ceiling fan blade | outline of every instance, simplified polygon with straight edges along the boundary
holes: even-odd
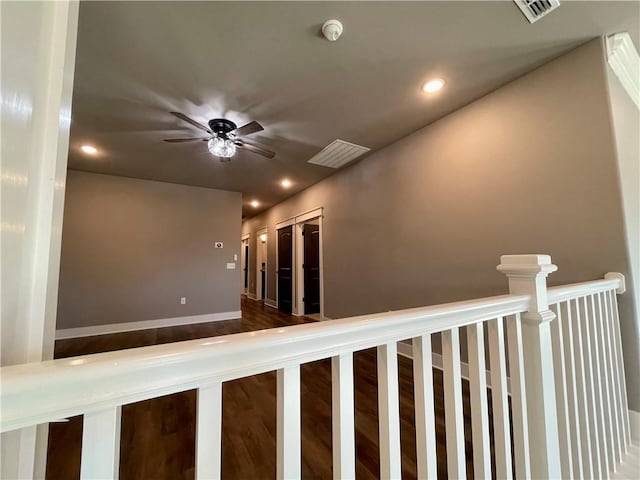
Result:
[[[164,139],[165,142],[175,143],[184,142],[202,141],[206,141],[210,139],[206,138],[197,138],[194,137],[190,138],[182,138],[168,139]]]
[[[238,128],[233,132],[238,136],[244,136],[248,135],[264,130],[264,129],[257,121],[253,121],[243,126]]]
[[[208,133],[212,133],[210,129],[204,125],[179,112],[169,112],[173,115],[182,120],[187,122],[196,127]]]
[[[271,151],[267,149],[254,144],[249,143],[244,140],[240,140],[235,142],[238,147],[258,154],[268,158],[272,158],[275,156],[275,152]]]

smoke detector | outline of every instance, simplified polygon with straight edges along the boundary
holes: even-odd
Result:
[[[326,39],[332,42],[337,40],[341,35],[343,31],[343,25],[338,19],[332,19],[325,22],[322,27],[322,32]]]
[[[535,22],[560,6],[560,0],[513,0],[531,24]]]

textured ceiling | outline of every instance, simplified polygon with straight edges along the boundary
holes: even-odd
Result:
[[[639,46],[640,3],[636,2],[563,2],[559,9],[534,24],[529,24],[513,2],[464,2],[81,2],[69,163],[73,169],[239,191],[244,192],[244,213],[250,216],[335,172],[306,161],[336,137],[377,150],[483,95],[543,63],[596,36],[628,30]],[[229,163],[221,163],[208,153],[205,142],[167,144],[161,139],[188,136],[199,132],[169,114],[174,109],[201,121],[224,116],[239,124],[257,119],[266,130],[249,138],[277,152],[272,160],[242,151]],[[341,39],[333,44],[323,39],[319,33],[321,24],[329,18],[339,18],[346,28]],[[434,76],[445,78],[448,84],[440,94],[428,97],[419,90],[424,80]],[[91,158],[78,151],[81,144],[95,144],[101,153]],[[277,182],[285,176],[295,182],[292,188],[284,191]],[[262,207],[253,210],[247,202],[258,198]]]

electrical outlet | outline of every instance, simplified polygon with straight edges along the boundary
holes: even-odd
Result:
[[[186,305],[187,301],[186,297],[181,297],[180,300],[180,304],[182,305]]]

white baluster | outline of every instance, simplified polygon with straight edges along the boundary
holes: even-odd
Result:
[[[81,480],[110,479],[117,479],[119,474],[120,437],[121,419],[121,406],[84,414],[83,420],[82,444],[81,459],[81,469],[80,476]]]
[[[355,479],[355,440],[354,411],[353,354],[350,352],[332,357],[331,361],[332,383],[332,428],[333,450],[333,479]]]
[[[462,383],[460,357],[459,328],[454,328],[441,333],[442,343],[443,371],[443,381],[445,408],[445,417],[448,477],[455,479],[466,478],[466,467],[463,408],[462,397]]]
[[[583,399],[587,409],[592,457],[592,462],[594,478],[602,478],[603,474],[599,439],[600,437],[598,421],[595,394],[596,387],[595,382],[593,364],[593,356],[591,348],[591,334],[589,310],[586,296],[577,300],[578,302],[582,336],[581,341],[583,346],[586,390],[586,395]]]
[[[301,478],[301,435],[300,412],[300,365],[293,365],[277,370],[277,480]]]
[[[491,474],[489,425],[488,420],[489,416],[488,409],[484,338],[483,323],[477,323],[466,327],[468,347],[469,375],[470,402],[471,408],[474,478],[490,478]]]
[[[604,378],[600,368],[601,353],[599,347],[599,341],[597,327],[598,319],[596,315],[595,297],[591,295],[585,299],[588,315],[587,316],[590,334],[591,348],[591,359],[594,382],[593,386],[595,402],[594,404],[595,416],[599,437],[598,436],[601,469],[603,477],[607,476],[610,470],[607,453],[608,439],[606,435],[603,394],[602,390]]]
[[[557,269],[548,255],[506,255],[501,257],[501,264],[497,268],[508,276],[510,294],[523,295],[530,295],[531,299],[529,310],[522,315],[522,334],[524,353],[524,367],[530,450],[531,472],[533,478],[557,478],[561,476],[557,414],[550,324],[555,318],[555,314],[548,309],[546,276]]]
[[[602,374],[602,398],[604,405],[605,438],[607,438],[608,446],[607,452],[608,454],[610,472],[614,472],[617,470],[616,449],[616,433],[614,428],[614,424],[612,398],[611,394],[613,387],[611,380],[611,371],[608,362],[609,355],[607,351],[607,335],[606,331],[607,327],[605,297],[605,293],[601,291],[596,298],[597,302],[597,309],[596,336],[599,342],[599,349],[600,371]]]
[[[222,384],[218,382],[197,389],[197,414],[196,437],[196,476],[197,480],[206,479],[221,479],[221,459],[222,445],[221,441],[222,423]]]
[[[510,430],[508,395],[505,346],[504,337],[503,319],[501,317],[487,322],[488,332],[492,394],[492,406],[494,429],[495,457],[496,465],[496,476],[500,479],[512,479],[511,435]]]
[[[507,320],[508,349],[511,384],[511,401],[513,424],[515,471],[516,479],[531,479],[530,451],[529,445],[525,379],[524,368],[522,329],[520,313]]]
[[[384,479],[401,479],[401,456],[400,433],[399,402],[397,342],[392,342],[377,347],[378,402],[379,426],[380,472],[380,477]]]
[[[587,394],[586,368],[585,363],[589,361],[585,356],[582,331],[583,330],[578,299],[576,299],[569,304],[571,308],[573,329],[575,342],[574,342],[576,361],[576,374],[579,426],[581,434],[580,438],[582,454],[584,478],[595,478],[593,465],[594,465],[592,448],[590,439],[591,437],[591,429],[589,419],[589,412],[586,400]]]
[[[419,479],[437,479],[437,465],[433,381],[432,352],[430,335],[412,338],[414,387],[417,464],[417,475]]]
[[[612,414],[613,439],[615,460],[616,464],[621,462],[624,448],[624,442],[622,424],[621,400],[619,394],[616,372],[617,370],[617,363],[615,359],[615,350],[613,344],[613,315],[611,299],[612,291],[605,292],[604,298],[605,302],[605,314],[604,337],[606,348],[605,346],[607,369],[610,373],[610,389],[609,393],[611,398]]]
[[[556,393],[556,401],[558,416],[561,468],[563,478],[574,478],[573,467],[571,441],[571,430],[569,418],[569,413],[567,389],[567,380],[564,349],[564,344],[562,324],[565,322],[560,305],[556,305],[552,306],[552,310],[556,315],[556,321],[552,322],[551,327]]]
[[[624,368],[624,362],[622,348],[622,342],[619,315],[616,295],[611,291],[614,319],[613,321],[615,350],[617,360],[620,396],[622,401],[622,425],[624,440],[624,452],[628,453],[628,446],[631,442],[628,409],[628,404]],[[624,275],[617,273],[607,273],[604,278],[621,278],[622,282],[622,286],[617,289],[616,293],[621,294],[625,292]]]
[[[577,376],[576,365],[577,360],[575,350],[571,308],[568,302],[563,305],[559,305],[558,311],[559,315],[558,319],[562,332],[562,337],[564,346],[567,404],[567,415],[569,423],[569,433],[572,461],[573,478],[583,478],[582,438],[581,437],[578,401],[582,402],[582,397],[578,398]]]

